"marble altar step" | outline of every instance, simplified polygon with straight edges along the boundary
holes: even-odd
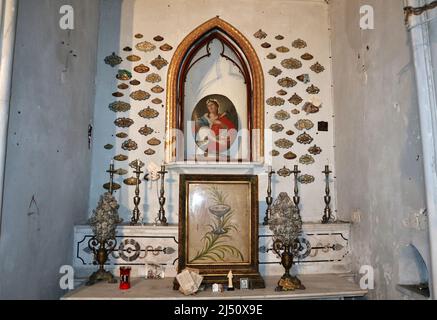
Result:
[[[118,284],[110,284],[105,282],[101,282],[91,286],[82,286],[66,294],[62,299],[67,300],[121,300],[125,299],[142,300],[181,300],[179,299],[196,300],[243,300],[247,299],[254,300],[280,300],[317,299],[331,299],[362,298],[367,294],[367,290],[363,290],[355,283],[351,274],[320,274],[316,275],[302,275],[299,277],[307,289],[287,292],[276,292],[275,289],[279,277],[270,276],[265,278],[266,285],[266,289],[246,290],[238,290],[220,293],[213,293],[209,290],[204,291],[192,296],[185,296],[178,291],[173,291],[173,278],[167,278],[160,280],[148,280],[140,278],[133,278],[131,281],[131,289],[123,291],[118,289]]]

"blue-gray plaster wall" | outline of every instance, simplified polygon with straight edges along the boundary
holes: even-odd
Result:
[[[67,1],[55,0],[20,0],[18,10],[7,150],[4,198],[0,242],[0,299],[45,299],[58,298],[62,293],[58,283],[60,266],[72,264],[73,236],[73,225],[86,221],[89,191],[90,155],[87,136],[94,100],[94,83],[99,13],[99,0],[75,0],[70,3],[74,7],[75,30],[63,30],[59,27],[60,9]]]
[[[335,0],[330,3],[333,32],[334,103],[336,132],[337,202],[339,214],[346,220],[352,220],[352,251],[354,258],[354,268],[357,272],[365,265],[373,267],[375,279],[375,290],[371,290],[369,297],[379,299],[418,298],[399,291],[397,284],[412,284],[423,279],[427,271],[423,264],[412,268],[418,261],[409,258],[412,254],[405,254],[411,246],[415,247],[429,267],[429,249],[422,147],[414,63],[409,34],[404,23],[403,2],[398,0]],[[361,5],[370,5],[374,8],[375,25],[373,30],[360,30],[360,9]],[[417,270],[407,273],[402,270]]]

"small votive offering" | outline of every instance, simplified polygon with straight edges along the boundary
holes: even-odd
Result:
[[[248,278],[240,278],[240,290],[246,290],[250,289],[250,283]]]
[[[120,267],[120,282],[119,286],[120,290],[125,290],[130,289],[130,279],[131,267]]]

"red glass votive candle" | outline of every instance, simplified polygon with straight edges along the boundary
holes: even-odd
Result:
[[[130,289],[130,277],[131,267],[120,267],[120,282],[119,287],[121,290],[125,290]]]

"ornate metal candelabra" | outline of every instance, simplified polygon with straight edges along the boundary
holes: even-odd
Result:
[[[325,179],[326,183],[324,200],[325,204],[324,214],[322,218],[322,224],[326,224],[332,221],[332,211],[330,207],[331,198],[330,194],[329,177],[330,173],[333,173],[330,170],[328,164],[327,166],[326,164],[325,169],[322,173],[326,174],[325,175]]]
[[[271,166],[270,165],[267,172],[268,174],[268,182],[267,195],[266,199],[267,207],[264,220],[263,225],[268,225],[269,223],[269,219],[271,215],[271,206],[273,202],[272,193],[272,175],[276,173],[277,172],[273,171]]]
[[[117,224],[122,222],[118,215],[118,210],[119,206],[115,198],[108,192],[101,196],[101,197],[97,207],[93,212],[93,216],[90,218],[89,222],[95,235],[89,240],[88,245],[92,252],[93,252],[95,261],[99,264],[99,269],[91,275],[86,284],[91,285],[97,282],[97,281],[106,280],[111,283],[115,283],[116,281],[112,273],[104,269],[104,265],[107,260],[109,255],[115,248],[117,243],[115,237]]]
[[[299,214],[300,214],[300,207],[299,209],[300,199],[298,185],[298,178],[301,171],[299,171],[297,164],[296,166],[295,164],[294,169],[292,172],[294,175],[294,191],[293,202],[297,209]]]
[[[156,225],[164,226],[168,226],[167,219],[165,215],[165,210],[164,206],[166,201],[165,194],[164,182],[165,180],[165,174],[169,172],[165,170],[165,166],[163,164],[161,167],[161,171],[157,172],[160,174],[161,179],[161,183],[159,201],[160,207],[156,221]]]
[[[145,172],[141,171],[140,162],[138,159],[136,162],[136,168],[134,172],[136,175],[136,184],[134,200],[134,204],[135,206],[133,210],[131,221],[130,225],[137,225],[139,220],[140,212],[139,207],[138,207],[141,200],[142,199],[138,196],[140,192],[139,187],[140,182],[141,184],[140,175]]]
[[[301,255],[301,244],[299,238],[302,232],[302,221],[298,210],[289,196],[285,193],[281,193],[275,202],[272,208],[272,213],[270,225],[274,237],[273,250],[281,259],[281,263],[285,270],[285,272],[279,281],[276,290],[281,291],[286,291],[298,289],[305,289],[301,282],[297,277],[290,274],[290,270],[293,264],[293,258]]]

